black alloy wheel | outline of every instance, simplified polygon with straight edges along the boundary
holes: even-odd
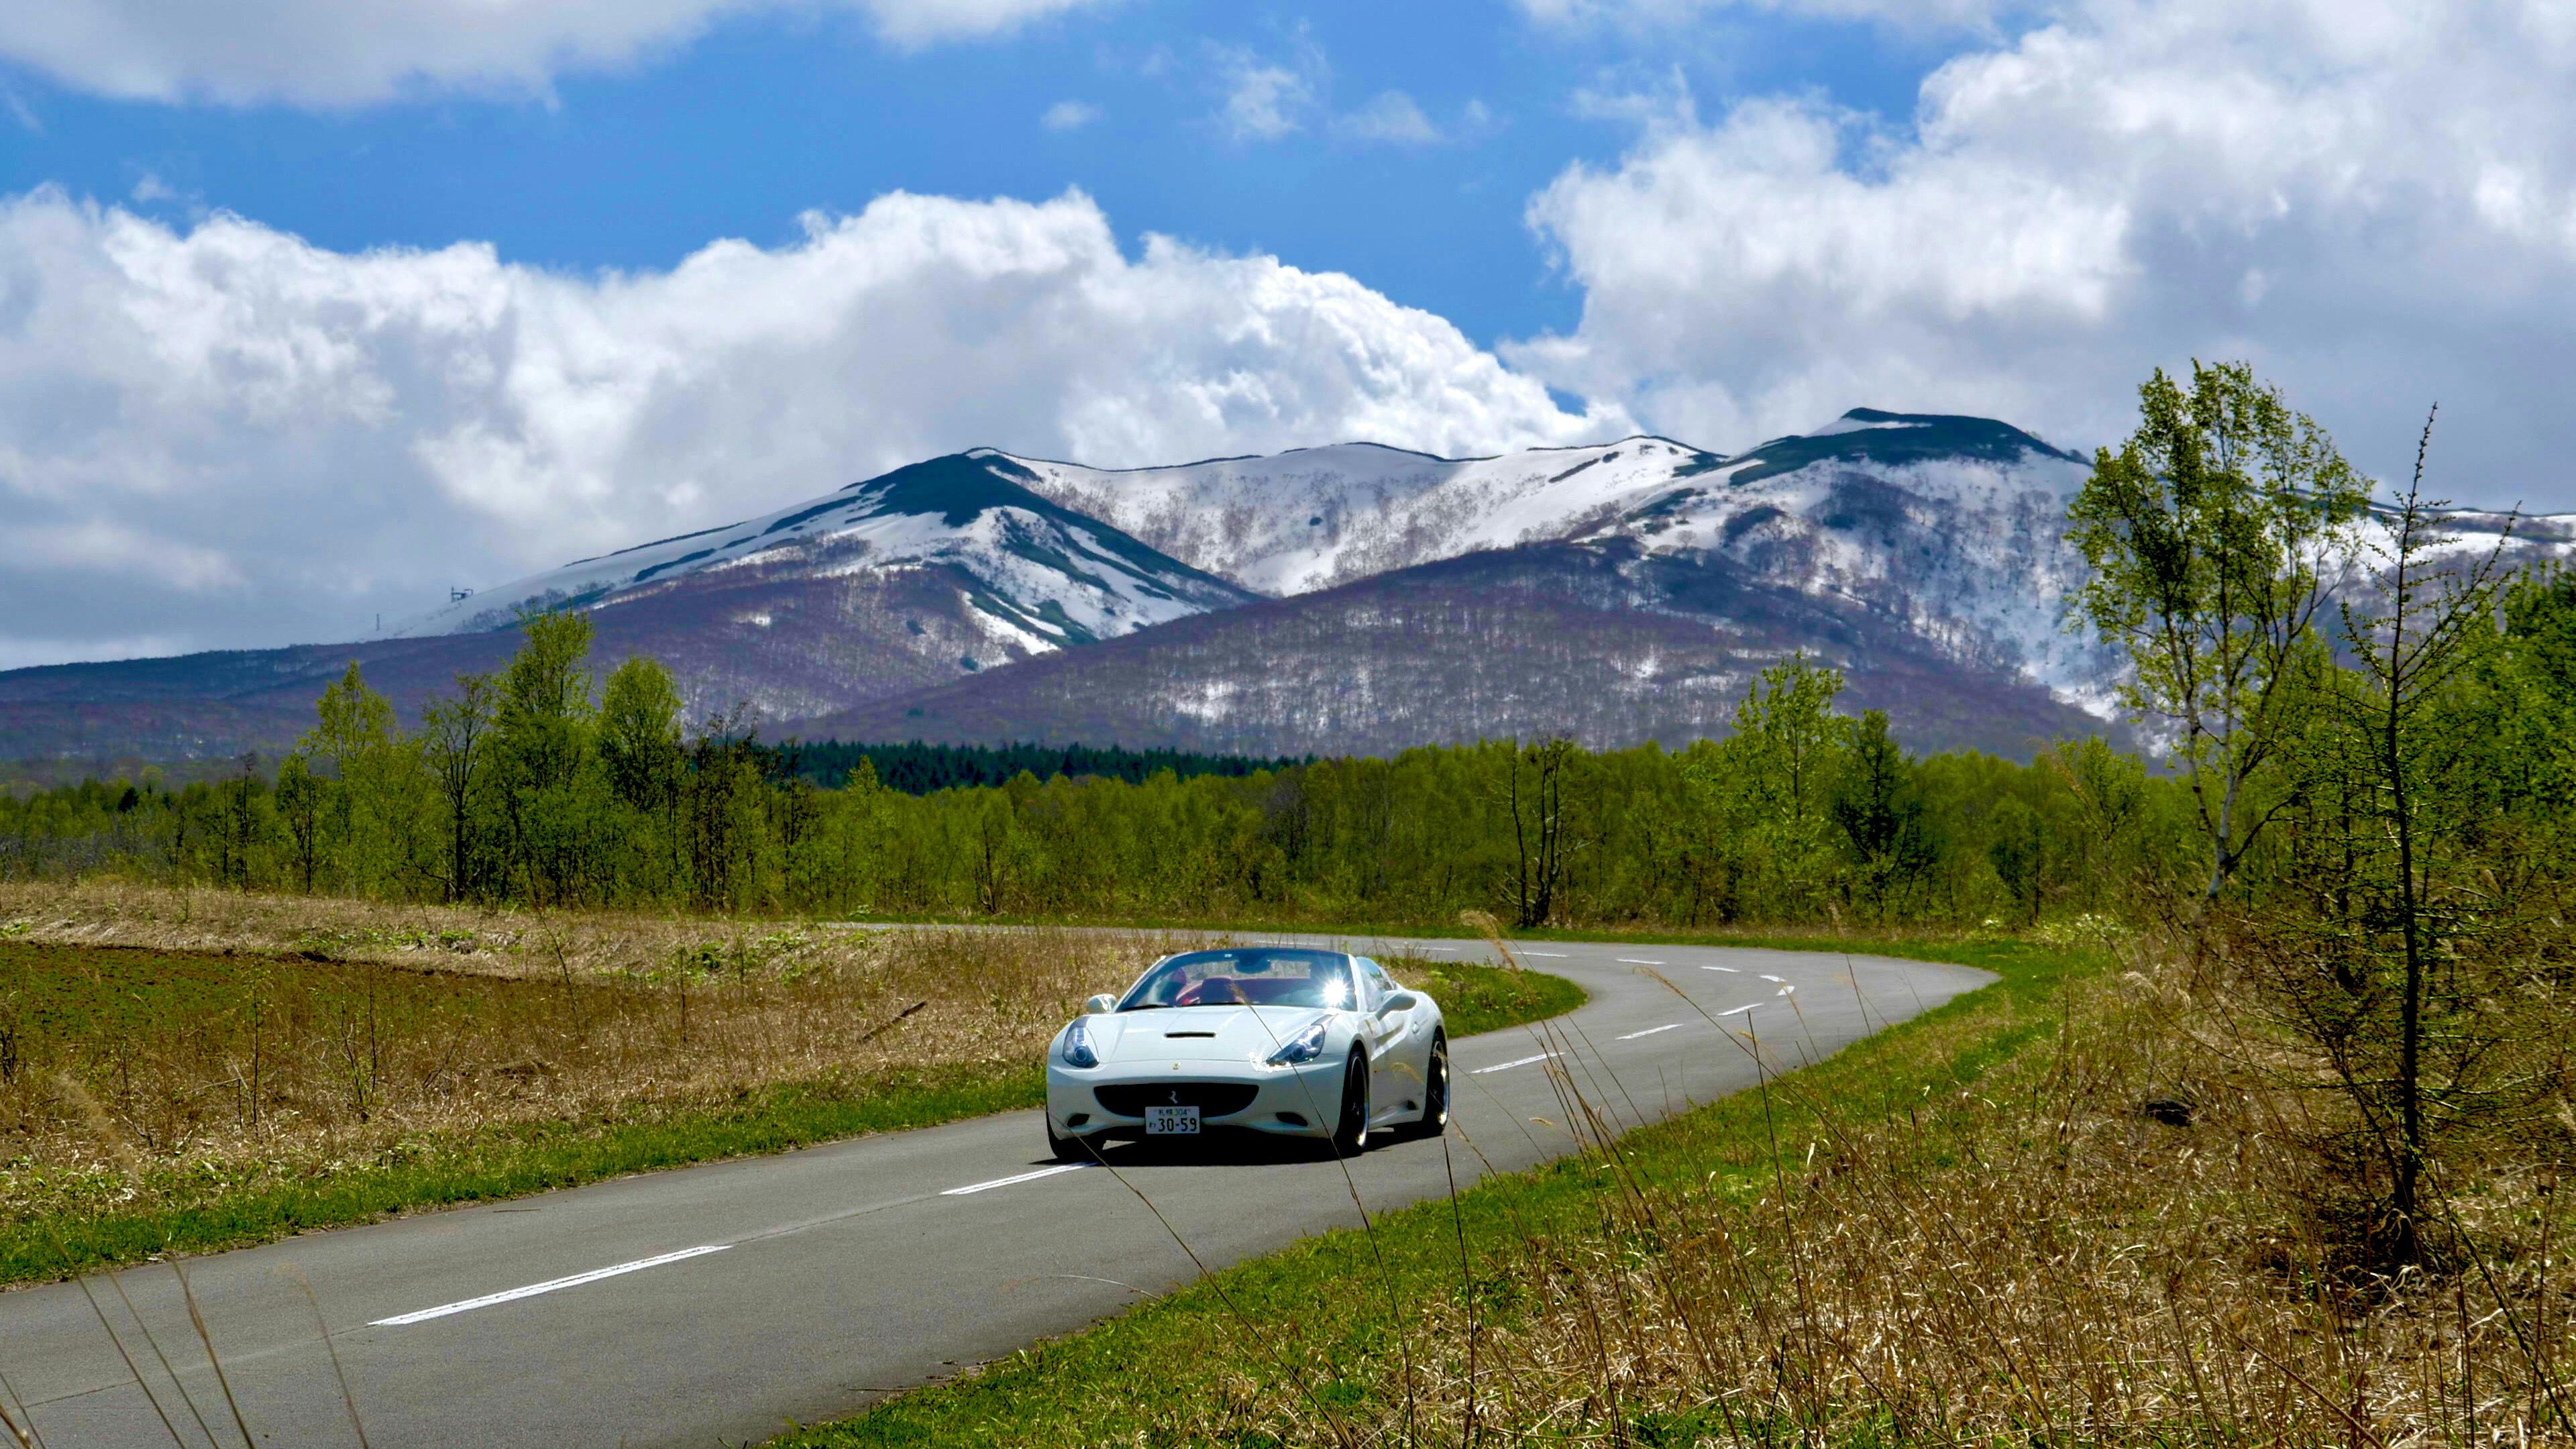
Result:
[[[1356,1156],[1367,1149],[1371,1109],[1369,1068],[1364,1049],[1355,1047],[1346,1070],[1338,1119],[1332,1141],[1337,1154],[1344,1157]]]
[[[1413,1128],[1415,1135],[1426,1138],[1437,1137],[1444,1133],[1449,1121],[1449,1063],[1445,1032],[1436,1032],[1428,1058],[1425,1075],[1423,1109]]]

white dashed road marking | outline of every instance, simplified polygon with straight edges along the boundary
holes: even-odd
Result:
[[[1528,956],[1566,959],[1568,953],[1549,952],[1523,949],[1519,954]]]
[[[705,1245],[499,1292],[371,1322],[368,1327],[403,1326],[600,1281],[604,1279],[726,1250],[731,1245]]]
[[[1615,1039],[1621,1041],[1632,1040],[1678,1029],[1684,1024],[1682,1023],[1673,1023],[1623,1035]]]
[[[945,1190],[939,1195],[948,1196],[962,1196],[1032,1181],[1089,1167],[1093,1163],[1079,1162],[1048,1167],[988,1181]]]
[[[1666,963],[1660,960],[1650,960],[1639,958],[1615,958],[1620,962],[1626,964],[1638,964],[1654,966],[1659,966]]]
[[[1471,1075],[1487,1074],[1547,1060],[1559,1054],[1552,1052],[1543,1052],[1535,1055],[1474,1070]]]
[[[1762,1003],[1758,1002],[1716,1013],[1720,1016],[1749,1013]]]
[[[1707,971],[1731,974],[1740,974],[1737,968],[1713,965],[1706,965],[1699,968]]]

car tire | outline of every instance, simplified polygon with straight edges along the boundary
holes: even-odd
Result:
[[[1094,1159],[1092,1152],[1079,1138],[1060,1135],[1055,1131],[1051,1119],[1046,1122],[1047,1143],[1052,1157],[1059,1162],[1088,1162]]]
[[[1371,1109],[1369,1065],[1363,1049],[1354,1048],[1346,1069],[1339,1112],[1331,1142],[1338,1157],[1352,1157],[1364,1152],[1368,1144]]]
[[[1436,1031],[1426,1061],[1422,1114],[1412,1126],[1412,1135],[1424,1138],[1434,1138],[1445,1134],[1450,1114],[1448,1046],[1443,1032]]]

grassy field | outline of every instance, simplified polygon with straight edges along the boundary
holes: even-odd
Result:
[[[2339,1274],[2312,1223],[2315,1169],[2281,1147],[2284,1103],[2236,1090],[2201,1003],[2150,953],[2092,943],[1983,940],[1872,942],[1870,950],[1979,965],[2003,981],[1750,1091],[1559,1161],[1236,1266],[1104,1324],[775,1442],[774,1449],[904,1445],[1897,1445],[2570,1443],[2556,1368],[2569,1360],[2568,1316],[2550,1297],[2547,1183],[2503,1180],[2459,1209],[2488,1241],[2538,1241],[2543,1252],[2494,1262],[2491,1276],[2366,1285]]]
[[[1037,1105],[1042,1046],[1089,993],[1122,988],[1151,956],[1201,937],[1119,938],[1067,931],[915,932],[600,916],[519,917],[385,911],[344,903],[103,896],[0,917],[0,1284],[244,1244],[424,1207],[512,1196],[632,1173]],[[1560,1014],[1583,999],[1571,983],[1539,974],[1397,959],[1393,970],[1440,993],[1458,1035]]]

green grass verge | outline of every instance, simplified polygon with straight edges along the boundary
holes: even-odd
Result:
[[[1464,1037],[1561,1015],[1582,1006],[1587,994],[1570,980],[1533,970],[1511,971],[1495,966],[1391,957],[1384,964],[1398,981],[1427,990],[1440,1007],[1450,1037]]]
[[[1400,1410],[1386,1392],[1406,1316],[1420,1305],[1509,1290],[1506,1282],[1462,1278],[1461,1238],[1473,1246],[1596,1235],[1603,1220],[1598,1195],[1618,1189],[1595,1168],[1571,1158],[1377,1218],[1372,1235],[1337,1230],[1233,1267],[1088,1330],[1023,1351],[957,1380],[889,1399],[849,1419],[785,1434],[771,1449],[858,1449],[929,1444],[1070,1445],[1199,1443],[1238,1406],[1240,1431],[1218,1434],[1223,1443],[1272,1444],[1259,1406],[1295,1398],[1330,1405],[1360,1421]],[[1818,1102],[1848,1113],[1878,1102],[1891,1112],[1926,1089],[1965,1085],[2054,1029],[2055,1002],[2070,973],[2098,969],[2105,958],[2084,951],[1997,940],[1831,942],[1790,938],[1729,944],[1835,949],[1970,965],[1998,973],[2000,981],[1872,1036],[1779,1081],[1784,1088],[1767,1094],[1741,1093],[1630,1134],[1619,1144],[1645,1177],[1668,1182],[1711,1180],[1758,1192],[1775,1157],[1804,1152]],[[1487,1298],[1481,1310],[1506,1317],[1516,1305]]]
[[[316,1229],[375,1221],[405,1211],[521,1196],[641,1172],[797,1148],[859,1135],[921,1127],[977,1115],[1039,1105],[1044,1097],[1043,1076],[1035,1064],[1003,1073],[967,1068],[837,1082],[795,1084],[754,1091],[720,1109],[684,1111],[641,1120],[512,1124],[430,1138],[397,1163],[358,1167],[305,1183],[219,1196],[201,1204],[141,1213],[21,1218],[0,1225],[0,1281],[19,1284],[171,1253],[199,1253],[256,1244]]]
[[[967,1067],[777,1086],[750,1092],[721,1107],[640,1112],[622,1120],[532,1122],[438,1135],[409,1145],[400,1161],[357,1166],[294,1185],[225,1192],[193,1205],[125,1213],[32,1215],[0,1222],[0,1284],[20,1284],[170,1254],[193,1254],[251,1245],[308,1231],[375,1221],[408,1211],[517,1197],[636,1173],[799,1148],[868,1134],[910,1129],[1044,1103],[1043,1073],[1032,1063],[1003,1070]],[[1573,1010],[1585,997],[1573,983],[1538,972],[1398,959],[1396,973],[1437,993],[1457,1037],[1521,1024]]]

